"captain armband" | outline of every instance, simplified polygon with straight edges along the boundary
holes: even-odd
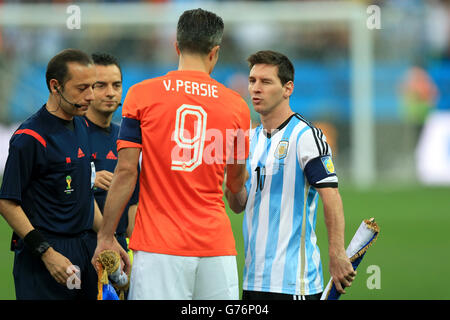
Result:
[[[317,188],[326,187],[338,187],[338,180],[336,175],[335,168],[330,155],[325,155],[313,159],[309,161],[306,165],[304,169],[305,174],[309,183],[313,186]]]

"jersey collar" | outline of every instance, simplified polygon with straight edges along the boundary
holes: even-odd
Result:
[[[295,113],[294,113],[279,126],[275,129],[274,133],[270,133],[266,131],[263,127],[263,134],[269,139],[278,132],[282,130],[290,121],[295,115]]]

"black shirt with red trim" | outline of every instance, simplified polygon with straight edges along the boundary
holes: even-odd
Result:
[[[70,235],[79,233],[91,229],[93,225],[94,209],[93,185],[95,178],[95,172],[89,140],[89,133],[86,120],[81,117],[75,117],[70,121],[61,119],[51,114],[44,105],[40,110],[20,125],[11,138],[9,148],[9,153],[0,190],[0,198],[16,201],[21,206],[34,228],[55,233]]]
[[[114,172],[118,160],[117,141],[120,127],[116,123],[111,123],[109,127],[105,128],[98,126],[86,117],[85,118],[89,127],[90,137],[90,141],[93,159],[95,166],[97,172],[103,170]],[[128,210],[130,206],[138,203],[139,179],[137,179],[136,187],[129,202],[122,213],[116,232],[117,234],[121,234],[125,233],[128,225]],[[104,207],[106,201],[107,191],[100,188],[94,187],[94,195],[101,212],[103,213]]]

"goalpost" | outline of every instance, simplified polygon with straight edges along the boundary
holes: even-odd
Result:
[[[367,18],[366,7],[359,3],[335,1],[331,2],[268,2],[260,3],[234,2],[202,2],[152,4],[146,3],[110,3],[92,4],[86,3],[74,4],[79,8],[81,29],[77,32],[82,32],[84,26],[103,25],[112,25],[120,27],[127,27],[151,25],[175,25],[179,16],[184,10],[199,7],[215,12],[221,16],[227,25],[232,25],[256,22],[279,23],[283,22],[302,23],[309,22],[325,24],[332,22],[344,22],[348,24],[350,32],[351,90],[351,127],[350,170],[354,184],[362,189],[373,185],[376,179],[373,102],[372,90],[373,86],[372,81],[373,41],[371,32],[366,25]],[[0,8],[0,27],[10,26],[47,27],[67,28],[68,19],[73,11],[67,8],[73,4],[2,4]]]

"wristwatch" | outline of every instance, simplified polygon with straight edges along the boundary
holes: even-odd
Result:
[[[41,241],[40,245],[35,248],[34,253],[36,256],[40,257],[50,248],[50,244],[46,241],[42,242]]]

